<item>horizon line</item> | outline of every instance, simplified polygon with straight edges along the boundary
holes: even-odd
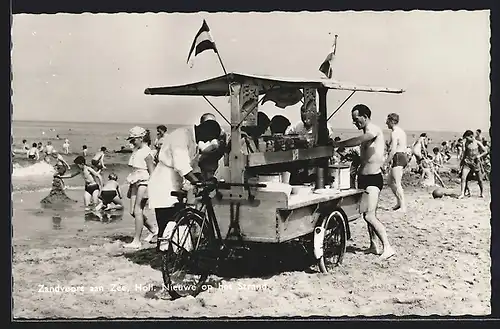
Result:
[[[95,124],[121,124],[152,125],[156,125],[159,123],[148,122],[126,121],[122,122],[102,121],[99,122],[95,121],[77,121],[55,120],[37,120],[15,119],[17,120],[12,119],[11,122],[39,122],[48,123],[52,122],[59,123],[72,123]],[[461,131],[449,130],[442,130],[420,129],[407,129],[408,131],[417,132],[415,131],[430,132],[443,132],[462,133]],[[165,125],[171,125],[188,126],[191,124],[185,123],[168,123]],[[358,130],[355,128],[348,128],[334,127],[332,128],[351,130]],[[388,130],[387,128],[383,128],[384,130]],[[225,121],[223,125],[226,125]],[[492,127],[490,126],[488,130]]]

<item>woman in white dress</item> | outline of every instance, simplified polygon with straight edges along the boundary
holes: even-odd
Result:
[[[128,164],[132,167],[133,171],[128,176],[126,180],[129,185],[128,195],[126,196],[130,198],[130,213],[135,219],[135,233],[133,241],[124,247],[137,249],[141,247],[141,242],[140,240],[144,224],[151,234],[144,240],[149,243],[158,232],[157,228],[153,220],[145,216],[144,209],[148,200],[147,192],[147,188],[150,175],[154,170],[154,166],[152,152],[149,146],[150,140],[148,133],[144,128],[137,126],[129,130],[129,136],[127,139],[134,147]]]

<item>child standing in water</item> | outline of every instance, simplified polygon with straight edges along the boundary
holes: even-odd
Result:
[[[37,148],[39,152],[39,153],[43,153],[44,152],[44,148],[42,142],[40,142],[37,144]]]
[[[26,139],[23,139],[22,144],[23,142],[23,149],[26,153],[28,152],[30,148],[28,144]],[[36,148],[36,144],[35,142],[35,146]]]
[[[63,144],[63,151],[66,155],[69,154],[69,150],[70,146],[69,139],[66,138]]]
[[[45,152],[47,156],[52,154],[54,150],[54,148],[51,142],[52,141],[48,141],[46,146],[45,148]]]
[[[101,151],[97,152],[91,161],[92,166],[98,171],[96,172],[100,172],[104,169],[106,169],[106,168],[104,164],[104,159],[105,153],[107,149],[103,146],[100,150]]]
[[[82,148],[82,152],[84,157],[86,157],[88,152],[88,150],[87,145],[83,145]]]
[[[27,158],[29,159],[38,161],[40,158],[40,156],[39,151],[37,147],[37,143],[33,143],[32,146],[32,148],[27,151]]]
[[[98,205],[99,201],[98,197],[102,188],[102,179],[101,175],[92,168],[86,165],[85,159],[83,156],[79,156],[73,161],[78,167],[83,178],[85,182],[84,203],[87,211],[89,206],[92,202],[96,206]]]
[[[480,197],[483,198],[483,176],[484,174],[482,166],[482,159],[488,152],[485,148],[482,143],[478,141],[474,138],[474,134],[471,130],[467,130],[464,134],[463,137],[465,141],[463,155],[461,161],[461,193],[458,198],[460,199],[464,197],[465,195],[467,184],[467,178],[470,172],[477,177],[478,184],[480,189]]]

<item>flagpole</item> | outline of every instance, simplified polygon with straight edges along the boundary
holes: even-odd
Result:
[[[218,59],[220,63],[225,75],[227,75],[227,71],[226,70],[219,54],[218,49],[216,53],[218,58]]]

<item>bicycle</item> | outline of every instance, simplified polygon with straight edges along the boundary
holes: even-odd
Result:
[[[172,191],[171,195],[178,198],[180,209],[164,230],[171,230],[158,239],[157,248],[162,254],[162,275],[164,284],[170,296],[174,299],[191,295],[196,295],[203,290],[203,286],[210,273],[216,272],[219,265],[219,260],[228,258],[232,249],[228,247],[222,236],[214,210],[210,193],[221,188],[236,186],[248,188],[255,187],[266,187],[266,184],[252,183],[228,183],[220,181],[197,182],[194,187],[202,190],[195,194],[197,198],[201,198],[201,207],[197,209],[186,202],[188,195],[187,191]]]

